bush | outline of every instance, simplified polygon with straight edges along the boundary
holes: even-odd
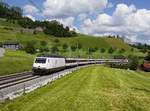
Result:
[[[134,52],[134,48],[131,48],[131,52]]]
[[[74,51],[72,52],[76,51],[76,46],[71,45],[73,46],[71,46],[71,51]]]
[[[81,49],[82,47],[82,46],[79,42],[78,44],[78,49]]]
[[[51,53],[52,53],[56,54],[59,50],[57,46],[53,46],[51,49]]]
[[[103,53],[106,51],[103,47],[101,50],[100,48],[100,52]]]
[[[1,43],[0,41],[0,47],[4,46],[3,45],[2,41]]]
[[[65,51],[68,47],[68,45],[67,44],[63,44],[63,48]]]
[[[25,50],[27,53],[34,54],[36,53],[36,49],[34,44],[36,43],[30,42],[29,41],[25,47]]]
[[[47,44],[47,42],[45,41],[41,41],[41,43],[39,43],[43,46],[46,46]]]
[[[145,61],[146,60],[150,61],[150,52],[148,52],[147,56],[145,57]]]
[[[59,43],[59,40],[57,39],[54,40],[55,43]]]
[[[36,35],[37,33],[36,29],[35,31],[34,29],[33,34]]]
[[[108,50],[108,53],[112,54],[114,51],[114,50],[111,46]]]
[[[40,52],[49,52],[50,51],[48,47],[42,47],[41,49],[40,47]]]
[[[130,71],[131,70],[137,70],[139,62],[138,59],[138,57],[134,56],[129,56],[129,63],[128,63]]]
[[[121,49],[120,48],[119,53],[124,53],[125,51],[125,49]]]
[[[95,48],[89,48],[89,53],[96,52]]]

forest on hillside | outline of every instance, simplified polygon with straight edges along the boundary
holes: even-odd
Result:
[[[45,34],[52,35],[56,37],[70,37],[77,36],[77,32],[76,34],[75,28],[74,30],[69,30],[71,29],[67,26],[64,26],[64,25],[55,20],[51,21],[42,21],[38,20],[34,21],[31,19],[27,17],[23,16],[23,11],[20,7],[12,6],[12,7],[7,4],[8,3],[0,2],[0,18],[3,18],[7,20],[8,22],[15,23],[19,24],[21,27],[30,29],[34,29],[38,27],[42,28],[42,29]]]

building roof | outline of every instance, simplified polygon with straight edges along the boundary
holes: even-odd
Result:
[[[18,43],[8,42],[4,42],[6,43],[3,43],[3,45],[21,45]]]

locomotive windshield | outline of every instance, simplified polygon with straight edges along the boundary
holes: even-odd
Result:
[[[46,58],[36,58],[35,63],[43,63],[41,64],[46,63]]]

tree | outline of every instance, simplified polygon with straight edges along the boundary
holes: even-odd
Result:
[[[55,39],[54,41],[55,43],[59,43],[59,39]]]
[[[96,51],[95,48],[90,48],[88,49],[89,53],[90,54]]]
[[[130,70],[137,70],[139,62],[138,59],[138,57],[134,56],[129,56],[129,61],[128,65],[130,66],[128,66]]]
[[[80,49],[82,48],[82,45],[79,43],[77,43],[77,48]]]
[[[34,43],[32,42],[28,42],[25,47],[25,50],[27,53],[34,54],[36,53],[36,49]]]
[[[119,53],[124,53],[125,51],[125,49],[121,49],[120,48]]]
[[[71,46],[71,51],[74,51],[72,52],[76,51],[76,46],[71,45],[73,46]]]
[[[134,52],[134,48],[131,48],[131,52]]]
[[[108,50],[108,53],[112,54],[114,51],[114,50],[111,46]]]
[[[34,28],[34,23],[31,19],[27,17],[24,17],[20,19],[19,18],[18,23],[19,25],[25,28],[30,28],[28,29]]]
[[[45,27],[44,32],[45,34],[54,35],[56,37],[71,37],[75,35],[75,32],[70,31],[69,27],[68,26],[64,27],[62,23],[61,25],[58,21],[54,20],[53,21],[47,22],[47,21],[44,23]]]
[[[43,46],[46,46],[47,44],[47,42],[45,41],[41,41],[41,43],[39,43]]]
[[[20,7],[16,7],[15,6],[11,7],[10,11],[11,9],[11,14],[10,15],[11,19],[18,19],[22,17],[22,12],[23,12],[21,8]]]
[[[146,60],[150,61],[150,52],[148,52],[147,56],[145,57],[145,61]]]
[[[59,50],[57,46],[53,46],[51,49],[51,53],[52,53],[56,54]]]
[[[68,47],[68,46],[65,42],[65,44],[63,44],[63,48],[65,51]]]
[[[103,48],[101,48],[100,51],[102,53],[104,53],[106,50]]]

